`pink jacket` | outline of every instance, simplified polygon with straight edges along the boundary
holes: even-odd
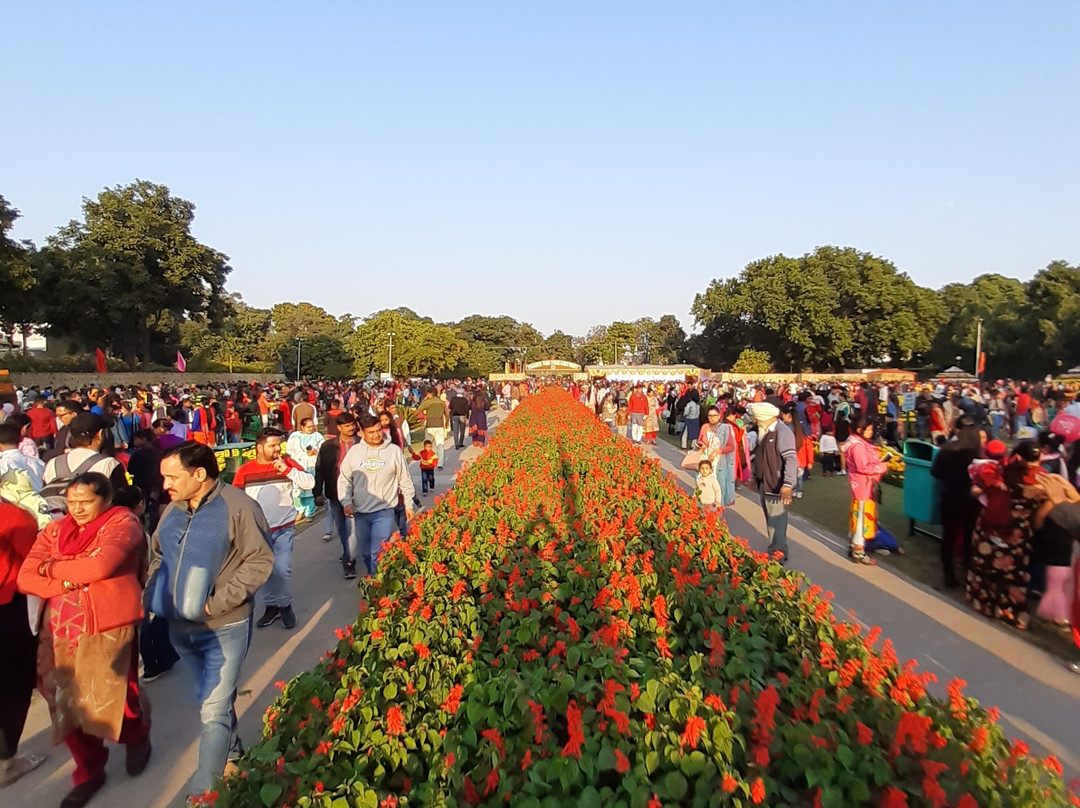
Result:
[[[873,498],[874,486],[888,470],[888,464],[880,459],[878,450],[864,439],[853,433],[846,444],[845,455],[849,482],[853,498],[857,501],[867,501]]]

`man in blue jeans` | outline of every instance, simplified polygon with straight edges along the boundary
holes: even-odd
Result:
[[[236,725],[235,703],[241,668],[251,640],[254,593],[268,581],[274,566],[274,555],[267,541],[269,527],[259,506],[242,492],[219,481],[217,461],[209,446],[187,441],[164,453],[161,465],[164,488],[172,498],[151,540],[149,575],[144,597],[147,612],[168,619],[171,640],[184,665],[194,673],[200,709],[201,729],[197,772],[191,782],[190,795],[202,795],[222,775],[232,748],[241,746],[234,736]]]
[[[378,556],[383,543],[389,539],[396,526],[395,511],[400,501],[404,502],[406,521],[413,518],[412,502],[415,492],[403,451],[385,435],[380,420],[367,412],[359,414],[357,421],[364,439],[352,447],[341,462],[338,480],[338,494],[345,516],[354,520],[354,532],[369,575],[375,576]]]
[[[291,567],[295,529],[298,513],[293,503],[293,490],[311,491],[314,486],[314,476],[306,471],[292,458],[282,457],[283,432],[274,428],[265,428],[256,434],[256,458],[241,465],[237,470],[233,480],[233,486],[243,490],[259,505],[270,527],[269,541],[275,557],[274,570],[260,597],[265,605],[265,611],[255,624],[262,629],[280,619],[286,629],[295,628],[297,620],[292,606],[291,587]]]
[[[316,498],[316,504],[326,503],[328,518],[335,528],[342,546],[341,562],[345,579],[356,578],[357,545],[351,519],[346,518],[342,504],[338,497],[338,480],[341,463],[348,452],[357,442],[357,424],[353,413],[342,412],[336,418],[337,437],[326,440],[320,448],[316,461],[313,492]]]

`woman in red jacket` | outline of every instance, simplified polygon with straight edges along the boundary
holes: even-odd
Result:
[[[127,746],[127,773],[137,776],[146,768],[151,752],[148,718],[140,701],[136,628],[142,617],[141,595],[146,566],[146,544],[140,523],[128,508],[110,507],[113,492],[106,476],[93,472],[74,476],[66,492],[68,514],[46,526],[37,537],[18,574],[18,585],[21,592],[39,597],[45,602],[39,640],[48,651],[38,654],[38,678],[52,718],[54,742],[67,744],[75,763],[74,788],[62,802],[62,808],[82,808],[104,784],[108,753],[104,738]]]
[[[9,785],[39,766],[45,758],[38,755],[17,755],[18,744],[24,727],[36,681],[37,640],[31,631],[27,617],[27,599],[16,588],[19,570],[37,535],[37,521],[29,511],[4,501],[0,501],[0,648],[5,656],[0,668],[0,787]]]

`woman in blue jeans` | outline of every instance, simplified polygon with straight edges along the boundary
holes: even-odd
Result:
[[[379,418],[369,413],[363,413],[356,417],[364,439],[355,445],[341,461],[338,483],[338,494],[346,516],[354,521],[355,535],[369,575],[376,575],[378,556],[382,547],[397,527],[395,511],[400,502],[404,502],[406,521],[413,518],[412,502],[415,492],[403,450],[386,437]]]

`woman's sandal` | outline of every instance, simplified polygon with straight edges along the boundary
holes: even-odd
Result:
[[[0,788],[8,786],[40,767],[46,761],[46,756],[34,754],[24,754],[12,759],[0,775]]]

